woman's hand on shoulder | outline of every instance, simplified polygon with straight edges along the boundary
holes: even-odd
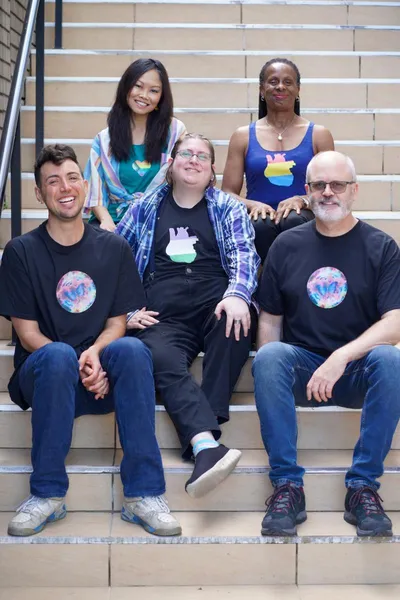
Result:
[[[127,329],[134,329],[143,330],[159,322],[156,318],[159,314],[158,312],[154,311],[147,311],[145,306],[140,310],[139,310],[131,317],[127,323]]]
[[[275,217],[275,211],[272,207],[267,204],[257,201],[247,199],[246,204],[250,219],[256,221],[260,217],[265,220],[268,216],[272,221]]]
[[[279,223],[281,219],[285,219],[289,214],[294,209],[298,215],[302,209],[306,208],[304,200],[302,196],[294,196],[280,202],[276,210],[275,215],[275,224]]]
[[[313,132],[313,146],[314,154],[325,151],[335,150],[334,142],[333,137],[331,133],[328,129],[321,125],[315,125]]]

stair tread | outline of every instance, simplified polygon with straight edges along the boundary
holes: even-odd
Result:
[[[352,450],[298,450],[299,463],[310,469],[344,469],[350,466],[352,458]],[[90,472],[90,467],[110,467],[119,465],[122,457],[122,451],[118,450],[114,453],[114,449],[71,449],[67,458],[67,466],[80,467]],[[18,449],[0,448],[0,472],[3,467],[30,466],[30,449]],[[262,469],[268,467],[268,457],[265,450],[242,450],[242,457],[237,468],[238,470],[249,469]],[[179,449],[165,449],[161,451],[165,469],[176,469],[182,472],[191,473],[194,464],[190,461],[182,461]],[[400,469],[400,450],[391,450],[384,465],[386,469]]]
[[[66,519],[48,526],[38,535],[28,538],[10,538],[9,542],[22,543],[38,543],[49,538],[57,543],[71,542],[73,537],[75,543],[102,543],[123,541],[127,543],[143,542],[158,543],[181,543],[183,539],[167,540],[153,536],[139,526],[121,520],[119,512],[70,512]],[[251,542],[258,543],[264,538],[260,535],[260,527],[264,512],[242,512],[182,512],[176,513],[182,527],[184,542],[195,543],[196,539],[201,539],[206,543],[230,543],[234,541],[241,543]],[[307,521],[298,527],[298,537],[302,543],[316,541],[308,538],[331,538],[333,543],[339,542],[341,538],[357,538],[354,527],[344,521],[342,512],[309,512]],[[392,520],[394,537],[392,541],[400,543],[400,512],[387,512]],[[2,536],[6,537],[7,525],[14,513],[4,511],[0,516],[0,543],[5,541]]]

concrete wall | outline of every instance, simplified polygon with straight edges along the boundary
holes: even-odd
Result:
[[[2,130],[9,91],[16,58],[28,0],[1,0],[0,5],[0,134]]]

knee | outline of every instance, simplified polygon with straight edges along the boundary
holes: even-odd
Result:
[[[387,372],[389,377],[393,377],[394,374],[400,372],[400,349],[391,345],[379,345],[369,352],[367,359],[368,368],[384,368]]]
[[[79,365],[76,353],[72,346],[62,342],[54,342],[49,344],[48,344],[40,349],[41,357],[41,362],[46,364],[46,367],[51,368],[53,372],[57,373],[58,376],[68,370],[72,369],[78,371],[79,369]]]
[[[279,341],[275,342],[266,343],[257,353],[252,364],[252,371],[255,378],[264,374],[268,374],[269,381],[273,375],[278,377],[279,373],[278,373],[282,366],[286,366],[290,364],[293,353],[291,346],[282,342]]]
[[[305,223],[307,220],[301,213],[297,215],[297,212],[292,210],[286,218],[281,220],[280,222],[281,230],[284,231],[288,230],[297,226]]]
[[[118,360],[124,360],[132,366],[132,364],[142,364],[147,362],[151,362],[151,353],[147,346],[142,341],[135,337],[122,337],[110,343],[107,347],[105,351],[108,354],[114,357]]]
[[[154,368],[154,372],[156,376],[161,372],[166,373],[180,373],[187,370],[187,360],[185,354],[179,349],[170,345],[157,344],[157,346],[152,346],[151,352]]]

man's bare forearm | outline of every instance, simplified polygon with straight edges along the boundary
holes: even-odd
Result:
[[[113,318],[108,320],[106,324],[105,328],[92,345],[93,348],[99,353],[107,346],[112,342],[120,338],[125,334],[126,328],[126,314],[121,317]]]
[[[264,345],[271,342],[276,341],[280,341],[281,337],[281,332],[283,316],[272,315],[261,310],[259,321],[257,335],[257,349],[259,349]]]
[[[31,353],[54,341],[50,339],[41,332],[36,321],[29,321],[22,319],[12,317],[11,320],[13,326],[16,332],[22,346],[26,351]]]
[[[344,357],[347,363],[361,358],[376,347],[380,345],[397,345],[400,341],[400,310],[393,310],[385,314],[381,320],[376,323],[369,328],[360,336],[351,342],[336,350],[334,354],[339,354]]]

